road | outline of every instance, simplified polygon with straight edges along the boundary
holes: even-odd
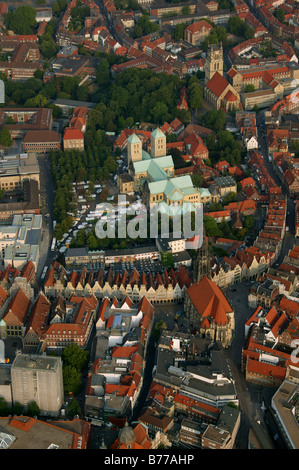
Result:
[[[225,294],[233,309],[235,314],[235,335],[232,345],[226,351],[227,355],[227,359],[232,371],[239,400],[239,404],[241,412],[241,424],[236,442],[239,448],[244,449],[248,448],[249,433],[253,419],[257,418],[266,426],[264,423],[263,412],[261,408],[263,402],[269,407],[271,398],[275,390],[264,386],[262,394],[260,387],[246,382],[244,374],[241,370],[242,354],[242,350],[246,343],[245,330],[245,324],[255,310],[248,307],[248,295],[251,283],[244,281],[227,290]]]
[[[146,356],[146,363],[143,378],[143,382],[141,391],[139,395],[138,401],[135,406],[132,414],[131,421],[135,421],[140,415],[143,408],[146,407],[146,400],[151,382],[152,382],[152,374],[153,368],[155,364],[156,354],[156,348],[154,339],[152,334],[149,339],[147,351]],[[173,330],[175,324],[174,317],[176,313],[183,308],[183,303],[178,303],[176,304],[167,304],[155,305],[154,310],[154,322],[153,329],[155,324],[162,320],[166,323],[168,329],[171,331]]]
[[[274,391],[268,387],[261,387],[246,383],[244,375],[241,371],[242,348],[244,347],[246,339],[244,325],[253,312],[248,306],[248,295],[250,287],[250,283],[246,281],[239,284],[235,285],[233,289],[228,289],[226,295],[235,313],[235,337],[231,346],[227,351],[227,355],[233,374],[237,391],[239,397],[241,413],[241,424],[237,440],[239,448],[248,448],[248,439],[252,421],[253,419],[258,418],[266,429],[261,407],[264,403],[268,408]],[[277,268],[295,242],[294,232],[295,226],[295,212],[293,200],[287,197],[287,221],[286,223],[289,228],[285,235],[280,254],[274,266]],[[267,170],[279,187],[281,183],[273,168],[272,164],[269,160],[268,155],[266,138],[264,132],[263,112],[260,112],[257,117],[257,125],[259,130],[258,137],[260,152],[262,154]],[[286,193],[284,186],[282,190],[285,195]]]
[[[38,161],[40,169],[40,192],[41,212],[43,216],[42,234],[40,246],[40,251],[39,262],[37,270],[37,279],[39,280],[44,267],[44,266],[48,266],[54,261],[54,255],[50,249],[53,232],[53,215],[54,190],[52,182],[50,163],[48,155],[38,155]],[[49,216],[45,216],[49,214]]]

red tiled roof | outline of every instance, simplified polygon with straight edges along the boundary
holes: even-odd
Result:
[[[189,25],[186,29],[192,33],[195,33],[199,31],[203,28],[205,28],[211,30],[213,29],[213,26],[205,20],[200,20]]]
[[[76,139],[74,140],[80,139],[84,139],[84,136],[81,130],[72,128],[66,128],[65,131],[63,138],[63,140],[69,140]]]
[[[5,319],[6,315],[11,311],[21,322],[24,322],[26,318],[28,310],[30,306],[30,301],[26,294],[23,292],[21,288],[20,288],[14,296],[9,305],[7,309],[3,318]]]
[[[277,366],[275,365],[262,362],[248,358],[246,368],[247,372],[270,377],[271,376],[277,379],[284,380],[286,372],[286,371],[285,367]]]
[[[233,94],[231,90],[229,90],[226,94],[224,98],[228,101],[232,102],[237,100],[236,96]]]
[[[211,79],[207,82],[206,86],[210,89],[210,91],[218,97],[221,95],[229,84],[227,80],[218,72],[216,72]]]
[[[206,317],[213,318],[216,324],[224,324],[228,323],[228,319],[227,314],[233,311],[225,296],[216,284],[204,276],[201,280],[199,284],[195,283],[188,288],[187,292],[198,313],[202,318]]]
[[[129,347],[123,346],[124,347],[120,346],[121,347],[117,347],[113,348],[112,355],[112,357],[125,358],[130,358],[137,350],[137,346],[131,346],[133,347],[127,346]]]

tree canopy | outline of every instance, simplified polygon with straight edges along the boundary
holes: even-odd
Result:
[[[88,363],[88,351],[85,350],[81,348],[75,343],[73,343],[63,349],[62,356],[63,363],[68,366],[75,367],[77,371],[81,371]]]
[[[19,7],[14,11],[12,10],[8,11],[5,17],[5,24],[8,29],[12,30],[16,34],[29,35],[34,33],[34,29],[36,25],[36,13],[35,9],[31,6],[23,5]]]

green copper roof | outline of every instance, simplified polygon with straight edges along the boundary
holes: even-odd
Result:
[[[201,188],[199,189],[201,197],[207,197],[211,196],[211,195],[210,191],[206,188]]]
[[[151,134],[151,138],[155,138],[153,139],[160,138],[165,138],[165,134],[162,132],[160,128],[156,128]]]
[[[141,142],[138,136],[134,133],[132,134],[131,134],[129,138],[128,137],[127,142],[131,143],[131,144],[135,143],[139,143]]]
[[[147,172],[148,178],[152,181],[161,181],[167,179],[169,175],[168,170],[174,167],[172,156],[166,156],[162,157],[153,159],[151,158],[139,161],[133,162],[134,172],[136,175],[139,173]]]

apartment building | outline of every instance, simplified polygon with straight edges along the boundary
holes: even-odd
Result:
[[[60,357],[55,357],[20,354],[16,356],[11,368],[11,379],[13,403],[17,402],[27,408],[30,402],[35,401],[40,409],[42,415],[58,416],[64,401],[62,369],[62,362]]]

